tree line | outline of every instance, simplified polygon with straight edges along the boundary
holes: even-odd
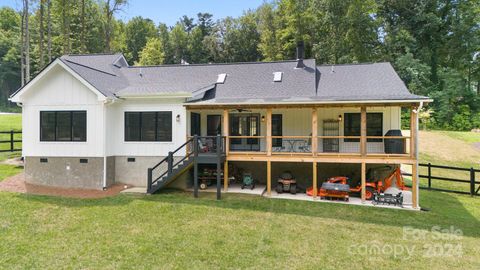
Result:
[[[214,21],[211,13],[199,13],[193,18],[183,15],[174,26],[153,22],[150,18],[135,17],[125,22],[115,17],[128,5],[127,0],[23,0],[22,11],[6,7],[0,8],[0,107],[8,107],[7,96],[26,83],[56,57],[67,54],[122,52],[131,65],[143,65],[261,61],[271,61],[295,58],[295,49],[297,41],[304,41],[306,58],[315,58],[318,64],[335,64],[390,61],[410,90],[416,94],[429,96],[436,101],[421,113],[422,123],[427,127],[457,130],[466,130],[480,127],[480,2],[463,0],[279,0],[262,4],[256,9],[245,11],[242,16],[224,18]]]

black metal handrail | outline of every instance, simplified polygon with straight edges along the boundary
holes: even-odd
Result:
[[[175,150],[173,152],[169,152],[167,157],[164,158],[159,162],[151,168],[148,168],[148,181],[147,186],[148,184],[148,190],[151,190],[153,184],[160,180],[165,176],[169,174],[173,171],[173,167],[179,164],[178,162],[174,164],[173,161],[173,154],[176,153],[187,146],[187,145],[193,141],[193,139],[189,139]],[[158,176],[154,179],[153,174],[154,170],[158,169],[163,163],[167,163],[167,170]],[[188,153],[180,162],[184,161],[184,160],[190,156]]]

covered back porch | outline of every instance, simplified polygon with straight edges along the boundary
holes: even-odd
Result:
[[[272,162],[306,162],[311,164],[312,182],[314,199],[318,193],[317,164],[358,164],[361,168],[362,187],[365,187],[366,176],[367,164],[410,164],[416,176],[416,150],[417,111],[418,103],[389,103],[391,104],[327,105],[237,105],[193,106],[187,105],[188,117],[187,125],[189,137],[196,135],[201,136],[202,145],[214,148],[214,137],[208,136],[222,135],[224,139],[226,160],[224,164],[224,191],[228,190],[229,162],[257,161],[266,166],[266,196],[272,196]],[[413,207],[417,208],[417,183],[415,175],[412,179]],[[402,109],[408,112],[410,120],[409,129],[402,129]],[[363,188],[361,194],[361,200],[365,202],[365,188]]]

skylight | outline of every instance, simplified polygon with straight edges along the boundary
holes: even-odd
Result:
[[[274,75],[273,81],[276,82],[281,82],[282,80],[282,78],[283,72],[275,72],[273,73]]]
[[[223,84],[225,82],[227,74],[225,73],[221,73],[223,74],[218,74],[217,83]]]

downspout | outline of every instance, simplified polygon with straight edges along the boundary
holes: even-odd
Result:
[[[103,101],[103,152],[103,190],[105,191],[107,188],[107,146],[106,148],[107,140],[107,136],[106,132],[107,132],[106,126],[107,118],[107,105],[113,104],[116,101],[113,99],[107,99]]]
[[[415,152],[416,164],[415,162],[416,170],[416,177],[417,181],[416,190],[416,199],[418,207],[420,207],[419,196],[419,148],[419,123],[419,113],[421,110],[423,106],[423,101],[421,101],[419,107],[417,108],[416,115],[416,122],[417,124],[415,130],[415,135],[416,133],[415,140]]]
[[[415,113],[416,122],[415,131],[416,136],[415,137],[415,157],[416,161],[414,166],[416,167],[416,177],[417,181],[416,190],[416,196],[417,206],[419,206],[419,170],[418,160],[419,152],[418,142],[419,132],[419,113],[423,106],[423,101],[421,101],[418,107],[414,110],[413,109],[413,113]]]

